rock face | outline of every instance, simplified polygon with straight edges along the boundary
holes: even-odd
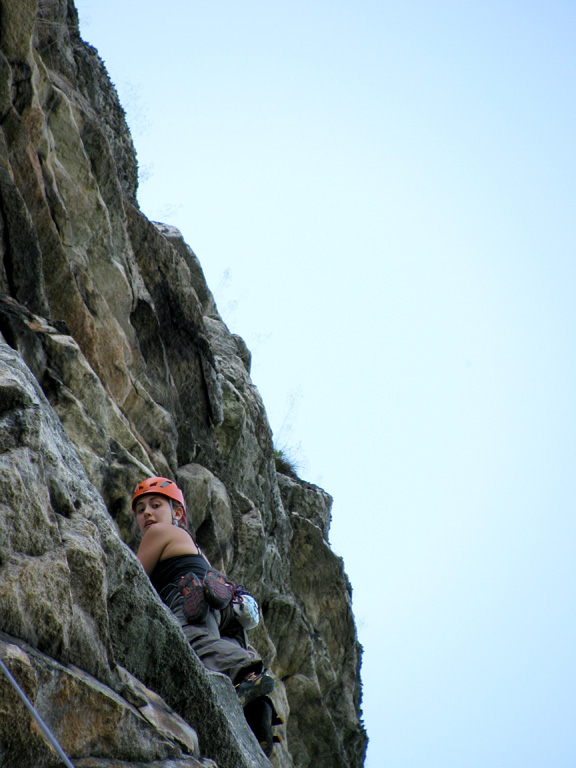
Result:
[[[173,227],[147,221],[137,207],[137,162],[121,106],[96,51],[80,39],[73,0],[0,0],[0,631],[0,656],[78,767],[148,766],[239,768],[270,765],[247,726],[229,679],[207,672],[188,645],[176,621],[158,598],[136,558],[130,498],[135,485],[145,476],[159,474],[175,478],[187,497],[193,532],[213,563],[246,585],[260,601],[262,620],[250,639],[279,681],[273,700],[286,722],[271,762],[278,768],[360,768],[367,740],[360,718],[360,659],[346,574],[327,544],[331,499],[323,490],[276,472],[271,434],[263,404],[250,379],[250,354],[241,338],[230,333],[220,317],[196,256]],[[0,672],[0,766],[57,766],[61,764]]]

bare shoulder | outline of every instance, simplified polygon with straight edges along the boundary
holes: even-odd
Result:
[[[153,542],[157,542],[161,541],[166,542],[172,539],[173,535],[176,531],[175,527],[171,525],[167,525],[163,523],[157,523],[152,525],[144,532],[142,541]]]
[[[198,554],[198,550],[191,536],[186,530],[170,524],[157,523],[149,527],[144,534],[137,555],[149,575],[158,562],[173,557],[190,554]]]
[[[198,554],[198,549],[192,537],[185,529],[174,526],[172,526],[172,532],[163,555],[163,558],[187,554]]]
[[[173,526],[159,523],[150,526],[144,533],[137,554],[147,573],[150,574],[158,561],[163,558],[173,539]]]

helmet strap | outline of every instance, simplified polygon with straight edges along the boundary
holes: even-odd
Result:
[[[169,502],[171,511],[172,519],[172,525],[179,527],[179,521],[175,519],[174,507],[172,499],[168,498]]]

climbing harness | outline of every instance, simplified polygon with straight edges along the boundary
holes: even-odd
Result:
[[[259,622],[259,609],[257,601],[247,591],[242,585],[236,585],[232,582],[227,580],[223,573],[210,566],[203,578],[193,572],[182,575],[179,585],[180,591],[184,598],[183,608],[184,616],[192,623],[198,623],[204,620],[210,607],[218,611],[224,611],[229,605],[238,623],[245,629],[251,629],[257,626]]]
[[[16,680],[12,675],[2,659],[0,657],[0,666],[18,695],[26,707],[35,719],[41,731],[62,760],[66,768],[75,768],[48,727],[35,708],[30,702]]]

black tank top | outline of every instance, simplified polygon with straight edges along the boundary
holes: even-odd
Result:
[[[162,599],[166,604],[170,605],[174,598],[179,592],[178,586],[182,575],[192,572],[198,576],[200,580],[204,579],[207,570],[210,566],[204,556],[200,554],[188,554],[173,557],[159,561],[150,576],[152,584]]]

